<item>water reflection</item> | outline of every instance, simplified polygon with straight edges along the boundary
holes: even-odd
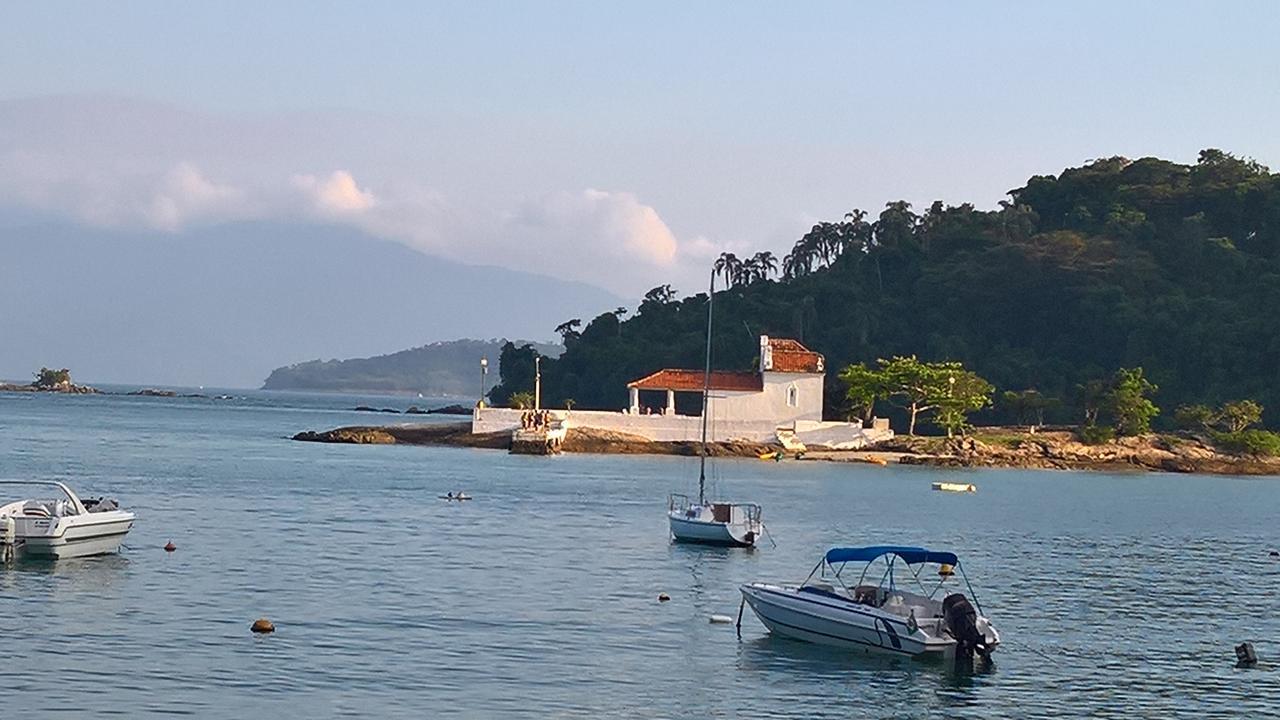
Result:
[[[132,561],[124,553],[93,557],[75,558],[57,560],[42,556],[24,556],[0,568],[0,589],[7,593],[39,593],[48,599],[60,599],[83,593],[112,594],[122,586]]]

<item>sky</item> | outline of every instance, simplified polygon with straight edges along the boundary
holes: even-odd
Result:
[[[491,265],[592,285],[633,301],[650,287],[669,282],[684,293],[701,289],[717,253],[770,250],[781,256],[811,224],[903,198],[922,208],[935,199],[990,208],[1029,178],[1111,155],[1193,161],[1201,148],[1218,147],[1280,167],[1280,5],[1273,2],[871,3],[833,2],[471,2],[28,3],[7,5],[0,23],[0,214],[53,218],[94,231],[185,234],[221,224],[250,221],[331,225],[456,263]]]

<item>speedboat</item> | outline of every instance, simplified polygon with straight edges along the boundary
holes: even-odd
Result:
[[[676,541],[736,547],[750,547],[755,545],[763,530],[761,506],[753,503],[732,503],[701,500],[693,502],[683,494],[671,494],[668,499],[668,511],[671,534]]]
[[[830,549],[800,585],[780,585],[756,582],[740,586],[743,600],[772,633],[801,640],[868,652],[879,652],[918,658],[939,657],[971,660],[975,652],[985,658],[1000,644],[999,633],[984,615],[955,553],[907,546],[875,546]],[[847,562],[863,564],[858,580],[850,585],[842,577]],[[899,589],[898,580],[911,581],[920,592]],[[969,595],[961,593],[953,577],[958,570]],[[936,564],[938,580],[925,576],[924,568]],[[867,572],[878,568],[870,578]]]
[[[0,480],[0,492],[11,486],[31,486],[54,487],[61,491],[61,497],[20,499],[0,506],[0,546],[6,557],[14,557],[20,554],[33,557],[66,558],[89,556],[117,552],[135,519],[134,513],[119,509],[115,500],[100,498],[83,500],[65,484],[56,481]]]

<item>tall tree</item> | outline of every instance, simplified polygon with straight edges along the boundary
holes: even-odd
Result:
[[[1264,408],[1259,404],[1251,400],[1240,400],[1224,403],[1218,413],[1219,420],[1227,432],[1238,433],[1259,422]]]
[[[1029,426],[1033,432],[1038,427],[1044,424],[1044,415],[1045,411],[1056,404],[1056,400],[1046,397],[1034,388],[1021,391],[1005,391],[1001,396],[1001,403],[1014,417],[1019,424]]]
[[[847,365],[840,371],[839,378],[846,385],[845,398],[848,404],[851,416],[859,418],[864,424],[872,420],[876,402],[886,398],[889,393],[886,376],[883,371],[869,368],[863,363]]]
[[[889,397],[897,402],[909,415],[908,435],[914,435],[918,419],[922,414],[941,408],[946,410],[945,426],[949,433],[962,427],[968,413],[982,408],[990,403],[991,385],[979,376],[966,370],[957,362],[923,362],[914,356],[899,356],[879,361]]]
[[[769,251],[761,251],[752,256],[751,260],[752,266],[758,274],[756,279],[768,279],[770,275],[775,274],[778,269],[778,261],[775,255]]]
[[[935,401],[937,409],[935,415],[937,424],[945,429],[949,438],[956,433],[963,433],[968,426],[968,415],[991,405],[991,396],[995,388],[987,381],[971,371],[964,370],[958,363],[945,363],[940,370],[941,375]]]
[[[1142,367],[1128,369],[1122,368],[1115,374],[1111,388],[1107,396],[1107,404],[1114,417],[1116,432],[1121,435],[1137,435],[1150,431],[1150,421],[1159,414],[1159,408],[1147,397],[1157,391],[1158,387],[1146,379]]]
[[[580,336],[578,329],[582,324],[581,318],[575,318],[562,323],[553,330],[561,336],[563,344],[567,345],[571,340],[576,339]]]

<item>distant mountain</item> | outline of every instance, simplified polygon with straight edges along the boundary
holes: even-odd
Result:
[[[362,357],[438,340],[468,337],[549,337],[560,322],[626,303],[597,287],[522,272],[451,262],[344,228],[313,224],[252,222],[191,229],[178,233],[108,231],[40,218],[0,208],[0,378],[27,379],[41,366],[67,367],[88,384],[111,383],[255,388],[281,360],[326,357]]]
[[[498,360],[504,340],[463,340],[439,342],[376,357],[326,361],[314,360],[275,369],[261,387],[270,390],[302,390],[364,392],[420,392],[425,395],[444,396],[478,396],[480,392],[480,359],[487,356],[491,373],[487,383],[490,388],[497,380]],[[558,357],[564,348],[554,344],[532,343],[543,356]],[[515,345],[524,345],[529,341],[515,341]]]

